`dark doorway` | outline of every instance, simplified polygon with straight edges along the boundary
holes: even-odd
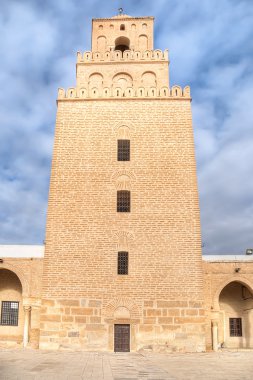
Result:
[[[130,325],[128,324],[115,324],[114,327],[114,351],[117,352],[130,352]]]

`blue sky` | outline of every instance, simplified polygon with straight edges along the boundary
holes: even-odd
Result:
[[[246,248],[253,246],[253,110],[252,102],[253,88],[253,0],[105,0],[0,0],[1,7],[0,18],[0,83],[1,87],[0,98],[0,244],[41,244],[44,239],[47,201],[56,109],[57,88],[75,86],[75,74],[76,52],[90,50],[91,18],[112,17],[121,5],[127,14],[134,16],[155,15],[155,47],[162,49],[169,48],[171,61],[170,68],[170,84],[191,85],[194,132],[195,138],[201,213],[202,235],[205,253],[221,254],[228,253],[244,253]]]

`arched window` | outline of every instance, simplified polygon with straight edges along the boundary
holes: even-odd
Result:
[[[115,40],[115,50],[121,50],[119,51],[124,52],[125,50],[129,50],[130,44],[130,40],[126,37],[120,37]]]
[[[121,31],[125,30],[125,25],[123,24],[120,25],[120,30],[123,30]]]
[[[117,191],[117,212],[130,212],[131,196],[131,195],[130,191],[124,190],[119,190],[121,191]]]

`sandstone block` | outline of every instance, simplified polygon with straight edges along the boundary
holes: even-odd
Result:
[[[91,308],[83,308],[79,307],[81,308],[71,308],[71,314],[78,315],[92,315],[93,313],[93,309]]]

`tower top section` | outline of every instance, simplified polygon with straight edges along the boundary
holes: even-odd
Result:
[[[183,90],[178,86],[169,87],[169,59],[168,50],[163,51],[158,49],[153,49],[154,17],[134,17],[124,14],[121,8],[118,15],[110,18],[98,18],[92,20],[92,49],[83,53],[79,52],[77,54],[76,76],[77,80],[76,88],[71,88],[66,91],[63,89],[59,89],[58,100],[83,100],[119,98],[119,99],[138,98],[178,98],[190,100],[190,90],[187,85]]]
[[[92,20],[92,51],[103,53],[106,51],[119,50],[123,52],[126,50],[140,51],[153,50],[154,17],[134,17],[121,13],[111,18],[101,18]]]

